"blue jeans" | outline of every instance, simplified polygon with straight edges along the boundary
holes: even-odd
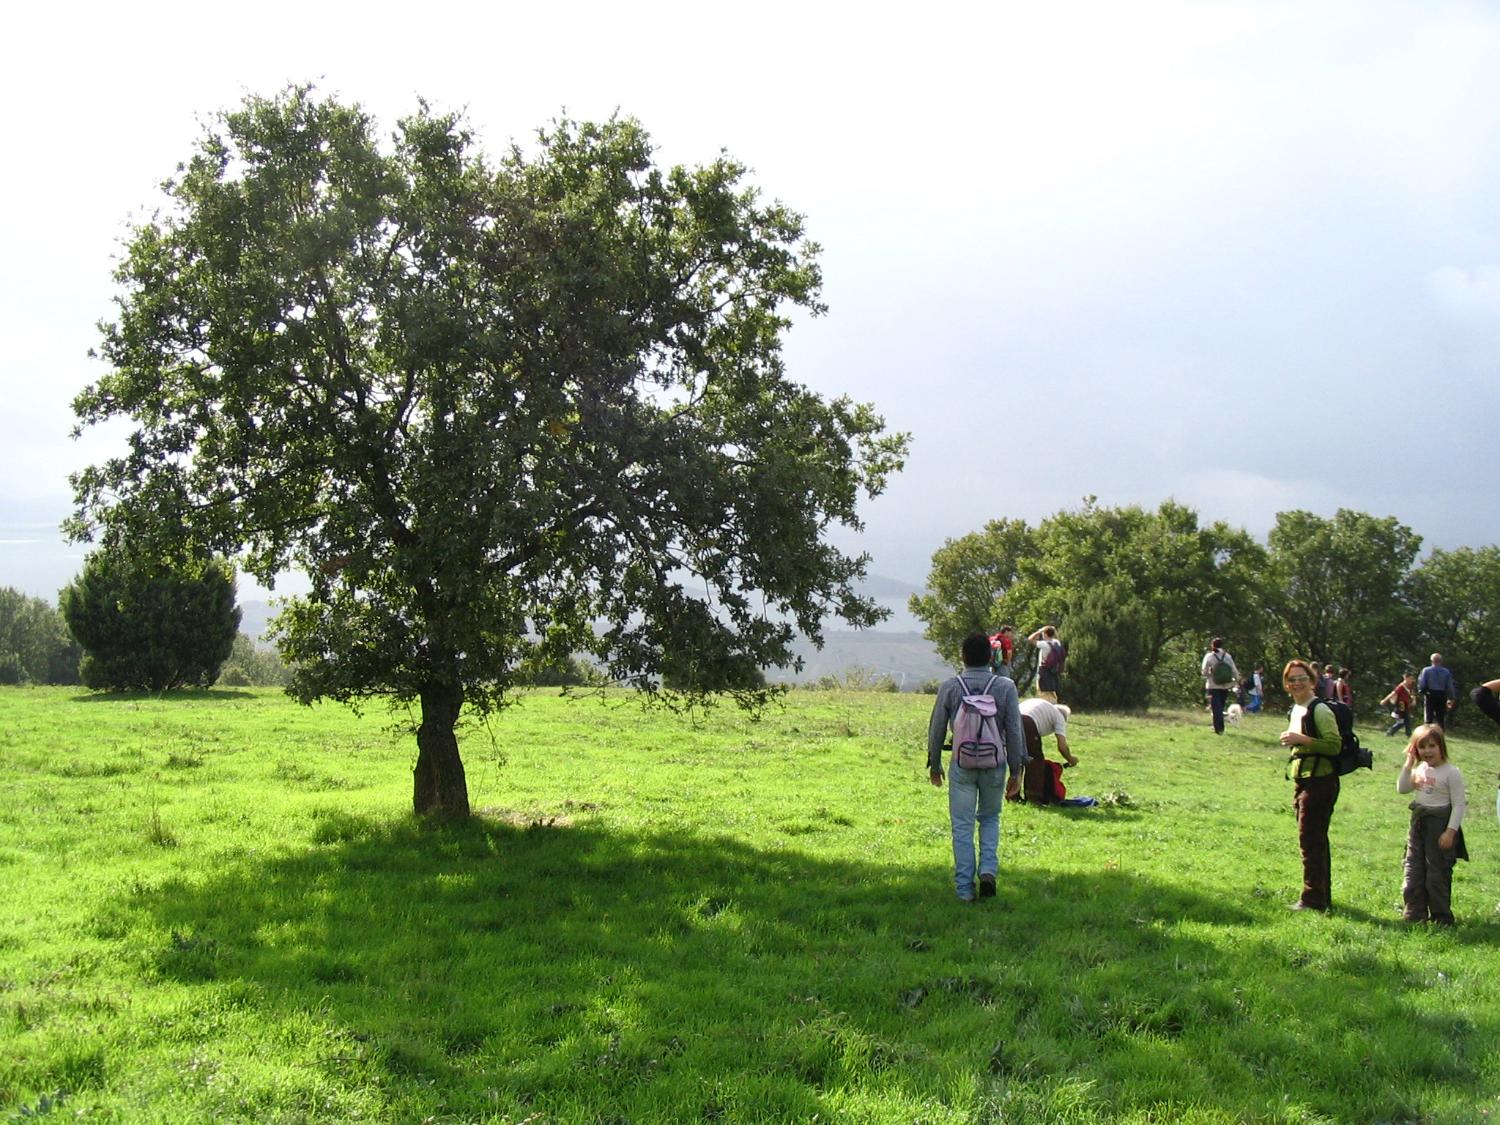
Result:
[[[952,761],[948,774],[948,789],[955,871],[956,893],[961,900],[968,901],[976,896],[976,864],[974,838],[977,813],[979,843],[978,874],[997,875],[1000,814],[1003,797],[1005,767],[979,770],[967,769]]]
[[[1397,730],[1404,727],[1406,735],[1409,737],[1412,732],[1412,720],[1410,710],[1404,712],[1393,722],[1390,725],[1385,732],[1387,736],[1393,735]]]
[[[1250,713],[1259,713],[1262,708],[1262,698],[1260,694],[1252,691],[1249,695],[1249,701],[1246,710]]]

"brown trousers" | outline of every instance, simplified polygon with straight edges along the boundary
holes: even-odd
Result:
[[[1021,721],[1028,757],[1023,773],[1023,799],[1029,803],[1040,804],[1050,803],[1049,782],[1051,777],[1043,754],[1042,739],[1032,718],[1023,714]]]
[[[1328,776],[1296,780],[1295,804],[1303,868],[1303,885],[1300,901],[1307,908],[1325,910],[1331,907],[1331,859],[1328,833],[1332,815],[1340,790],[1339,778],[1335,773]]]

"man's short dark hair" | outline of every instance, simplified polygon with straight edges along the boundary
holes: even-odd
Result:
[[[983,667],[989,664],[991,656],[991,645],[988,636],[982,632],[973,632],[965,637],[962,643],[962,655],[964,663],[967,667]]]

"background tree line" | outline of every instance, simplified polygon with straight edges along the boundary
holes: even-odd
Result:
[[[1152,512],[1138,506],[1104,507],[1089,497],[1080,509],[1059,511],[1033,527],[1020,520],[991,520],[982,530],[948,541],[934,553],[926,594],[911,597],[910,610],[927,625],[923,634],[943,652],[955,652],[964,634],[1010,622],[1024,635],[1043,623],[1055,623],[1069,646],[1067,695],[1080,706],[1129,709],[1202,702],[1200,662],[1211,636],[1222,635],[1244,675],[1261,660],[1276,691],[1281,663],[1295,655],[1340,664],[1353,671],[1357,707],[1370,709],[1407,668],[1419,668],[1438,650],[1463,685],[1471,685],[1500,674],[1500,547],[1435,549],[1419,562],[1422,538],[1397,520],[1341,508],[1331,519],[1300,510],[1280,513],[1264,544],[1222,521],[1203,525],[1194,509],[1169,499]],[[1034,676],[1033,650],[1022,644],[1016,677],[1024,686]]]

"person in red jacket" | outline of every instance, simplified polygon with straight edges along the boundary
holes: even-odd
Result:
[[[995,674],[1014,679],[1012,670],[1015,647],[1014,627],[1007,624],[1001,626],[997,632],[989,636],[991,647],[991,669]]]
[[[1405,672],[1401,681],[1380,702],[1380,706],[1390,706],[1393,721],[1385,733],[1387,737],[1394,735],[1397,730],[1404,727],[1405,734],[1409,739],[1413,728],[1412,711],[1415,705],[1416,675],[1411,672]]]

